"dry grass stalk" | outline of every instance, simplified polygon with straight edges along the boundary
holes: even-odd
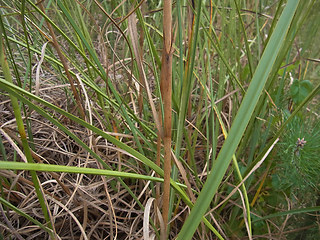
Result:
[[[171,108],[172,86],[172,35],[172,7],[171,0],[164,0],[163,19],[163,39],[164,45],[162,55],[161,80],[161,92],[164,108],[163,136],[164,152],[164,177],[163,200],[163,204],[162,213],[164,222],[165,230],[165,234],[161,236],[161,239],[166,239],[169,206],[170,188],[171,159],[171,131],[172,123],[171,121],[172,117]]]

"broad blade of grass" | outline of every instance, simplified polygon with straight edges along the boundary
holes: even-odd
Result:
[[[201,220],[208,208],[218,188],[229,165],[233,154],[234,154],[253,112],[258,101],[273,65],[280,50],[282,44],[284,44],[284,40],[299,2],[298,0],[290,0],[287,4],[278,22],[267,46],[258,65],[252,80],[230,130],[230,132],[216,160],[212,171],[208,176],[208,178],[196,202],[180,232],[177,239],[186,240],[191,239]]]

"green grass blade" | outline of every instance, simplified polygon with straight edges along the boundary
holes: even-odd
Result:
[[[252,114],[262,92],[270,72],[278,54],[281,46],[289,28],[299,2],[298,0],[290,0],[287,4],[278,22],[267,46],[258,65],[252,80],[230,130],[229,135],[224,144],[216,160],[212,171],[209,175],[205,184],[196,202],[180,232],[177,239],[184,240],[191,239],[201,220],[208,208],[212,200],[230,163],[232,156],[235,152]]]
[[[250,76],[252,79],[253,73],[253,68],[252,55],[250,51],[250,48],[247,36],[246,30],[244,24],[244,22],[241,15],[239,5],[237,0],[234,0],[234,5],[235,3],[236,8],[240,23],[242,34],[243,32],[244,41],[246,52],[248,63],[250,72]]]
[[[285,216],[288,215],[292,215],[305,213],[309,213],[313,212],[320,211],[320,206],[315,206],[317,207],[310,207],[298,209],[294,209],[282,212],[279,212],[262,217],[257,219],[253,220],[253,222],[256,222],[272,218],[277,217]]]
[[[25,213],[15,206],[1,197],[0,198],[0,203],[1,203],[5,206],[6,206],[14,211],[18,214],[24,217],[30,221],[37,225],[42,229],[46,231],[51,235],[53,234],[52,230],[49,228],[45,226],[37,220],[33,218],[29,215]]]
[[[102,175],[112,177],[130,178],[135,179],[140,179],[150,181],[163,182],[162,178],[153,177],[146,175],[138,174],[134,173],[122,172],[110,170],[90,168],[85,168],[69,166],[55,165],[50,164],[28,163],[18,162],[0,161],[0,169],[21,170],[26,170],[42,172],[57,172],[74,173],[87,174]]]
[[[189,57],[188,55],[186,70],[183,82],[182,84],[181,99],[179,106],[179,112],[177,130],[175,155],[179,158],[183,134],[183,131],[185,123],[185,117],[187,109],[188,102],[190,95],[191,90],[193,74],[195,59],[196,50],[198,35],[200,25],[201,7],[201,1],[199,1],[197,8],[197,13],[193,31],[193,34],[192,32],[193,37],[191,41],[191,46],[189,50]],[[172,171],[173,177],[176,173],[177,175],[176,171]]]

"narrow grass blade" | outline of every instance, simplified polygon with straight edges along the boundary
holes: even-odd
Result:
[[[50,234],[53,234],[52,230],[49,228],[45,226],[37,220],[33,218],[29,215],[25,213],[15,206],[1,197],[0,198],[0,203],[16,212],[18,214],[24,217],[30,221],[37,225],[42,229],[46,231]]]
[[[112,177],[116,177],[127,178],[147,180],[148,181],[163,182],[162,178],[153,177],[146,175],[132,173],[101,169],[87,168],[76,167],[68,166],[56,165],[48,164],[32,163],[14,162],[4,161],[0,161],[0,169],[21,170],[26,170],[42,172],[57,172],[74,173],[87,174],[102,175]]]
[[[279,212],[262,217],[257,219],[253,220],[253,222],[256,222],[272,218],[284,216],[289,215],[293,215],[297,214],[308,213],[320,211],[320,206],[315,206],[317,207],[310,207],[298,209],[294,209],[282,212]]]

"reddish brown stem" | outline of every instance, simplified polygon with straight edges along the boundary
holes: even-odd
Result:
[[[85,119],[85,112],[83,107],[78,93],[76,89],[74,84],[74,80],[71,75],[69,71],[68,65],[66,60],[60,49],[60,47],[55,35],[55,34],[51,25],[47,20],[46,23],[52,38],[52,43],[57,52],[57,53],[65,71],[67,77],[69,81],[71,88],[72,91],[76,101],[76,103],[79,109],[80,113],[82,119]],[[45,10],[41,2],[39,5],[41,10],[44,14],[45,12]]]
[[[171,162],[171,131],[172,125],[171,121],[172,115],[171,109],[172,89],[172,12],[171,14],[172,9],[171,0],[164,0],[163,19],[163,38],[164,46],[162,56],[161,79],[161,84],[160,84],[163,103],[164,114],[163,129],[164,158],[164,177],[163,200],[163,206],[162,211],[163,219],[165,227],[164,236],[161,236],[161,239],[166,239],[167,230],[168,224],[170,189]]]

